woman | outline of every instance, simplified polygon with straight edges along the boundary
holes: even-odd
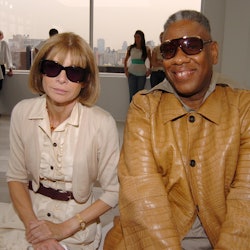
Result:
[[[99,87],[98,71],[91,48],[82,38],[72,33],[62,33],[50,38],[39,51],[31,68],[29,83],[32,91],[43,96],[21,101],[13,110],[11,119],[10,136],[10,158],[7,179],[13,206],[1,211],[0,226],[0,249],[39,249],[59,250],[64,249],[97,249],[101,238],[101,225],[98,217],[117,204],[119,189],[116,169],[119,156],[119,150],[118,135],[115,121],[109,113],[94,105],[99,93]],[[93,193],[93,186],[97,180],[104,191],[99,199],[95,200]]]
[[[143,32],[139,30],[138,29],[135,33],[134,38],[134,44],[130,45],[127,50],[126,56],[124,62],[124,70],[126,75],[128,79],[129,88],[130,102],[132,99],[133,95],[144,88],[146,81],[146,77],[150,76],[151,60],[151,53],[150,48],[146,46],[145,41],[145,37]],[[148,69],[146,63],[146,59],[147,59],[149,60],[148,65]],[[128,67],[128,61],[130,57],[130,63]]]

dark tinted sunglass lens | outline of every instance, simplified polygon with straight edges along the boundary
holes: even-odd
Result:
[[[189,55],[193,55],[197,54],[201,52],[203,48],[203,41],[199,38],[194,37],[190,37],[182,40],[182,48],[185,53]]]
[[[170,41],[162,43],[161,47],[160,45],[160,50],[163,58],[165,59],[169,59],[173,57],[174,57],[175,53],[176,55],[177,46],[173,41]]]
[[[48,60],[44,60],[42,63],[42,73],[48,76],[49,77],[56,77],[60,73],[62,69],[61,65],[60,65],[57,63],[53,61]]]
[[[84,69],[80,67],[66,67],[66,73],[69,80],[73,82],[83,82],[85,77],[85,69]]]

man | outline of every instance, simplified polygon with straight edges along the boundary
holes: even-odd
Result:
[[[212,40],[209,22],[205,16],[195,11],[179,11],[171,16],[166,23],[163,42],[161,46],[161,51],[167,80],[148,91],[139,92],[133,99],[128,112],[124,135],[124,141],[119,164],[120,194],[119,202],[120,220],[116,220],[115,227],[108,233],[105,244],[107,249],[176,249],[194,250],[203,249],[249,249],[250,235],[250,91],[232,89],[227,81],[213,71],[213,65],[217,63],[218,57],[218,44]]]
[[[44,44],[46,41],[47,40],[44,40],[40,42],[35,48],[35,54],[39,53],[38,52]],[[57,29],[53,28],[49,30],[49,38],[59,33]]]
[[[150,80],[151,88],[152,88],[161,82],[165,79],[165,74],[163,66],[163,59],[160,50],[160,45],[159,45],[155,47],[154,47],[152,51],[152,55],[151,62],[152,66],[151,69]],[[160,41],[160,44],[162,43],[163,37],[164,32],[161,32],[159,37]]]
[[[7,75],[10,76],[14,75],[13,74],[12,68],[13,68],[12,62],[12,58],[10,50],[7,42],[3,40],[4,36],[3,32],[1,30],[0,33],[0,70],[0,90],[2,89],[3,83],[4,78],[6,74],[6,66],[8,69]]]

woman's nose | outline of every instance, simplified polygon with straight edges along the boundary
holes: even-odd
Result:
[[[58,80],[62,83],[68,82],[70,80],[67,78],[66,71],[64,69],[62,70],[61,71],[57,77]]]

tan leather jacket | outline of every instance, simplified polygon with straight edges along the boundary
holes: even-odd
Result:
[[[119,205],[122,230],[126,245],[126,249],[181,249],[180,242],[189,230],[198,215],[214,249],[249,249],[250,239],[250,92],[242,90],[235,90],[225,85],[216,85],[215,89],[197,112],[187,112],[173,93],[157,90],[142,94],[137,94],[130,106],[128,113],[124,136],[124,144],[121,155],[119,167],[120,189],[120,198]]]

